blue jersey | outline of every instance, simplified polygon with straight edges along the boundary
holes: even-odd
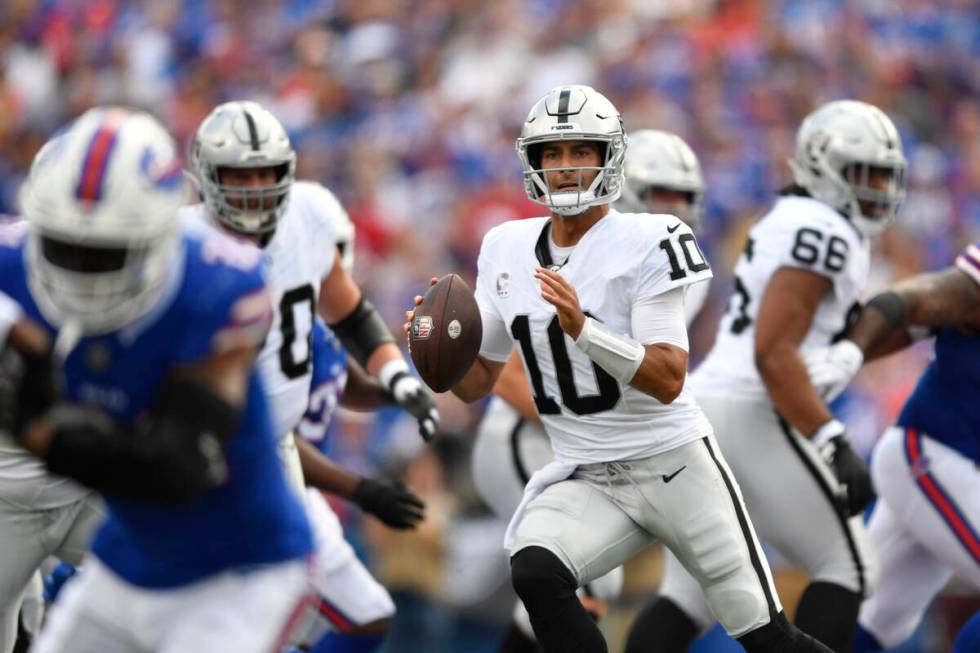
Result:
[[[311,533],[302,507],[285,483],[269,411],[258,374],[253,371],[239,428],[227,445],[228,480],[188,505],[171,507],[107,498],[108,518],[93,540],[93,553],[124,580],[142,587],[163,588],[183,585],[224,570],[305,557],[312,549]],[[120,424],[131,424],[136,417],[148,410],[168,374],[177,367],[196,363],[246,337],[255,338],[256,325],[267,325],[268,302],[258,258],[218,233],[198,236],[182,235],[170,277],[155,307],[133,323],[108,334],[80,338],[63,363],[67,400],[100,407]],[[0,290],[19,302],[27,316],[46,326],[53,337],[57,332],[40,311],[27,285],[23,229],[0,233]]]
[[[347,352],[334,333],[317,316],[312,331],[312,363],[313,367],[309,403],[297,429],[300,435],[317,446],[322,452],[326,453],[326,435],[346,383],[348,370],[347,361]]]
[[[980,386],[980,336],[944,327],[938,334],[935,345],[935,357],[925,371],[913,393],[903,408],[898,420],[898,425],[915,428],[980,464],[980,402],[976,391]],[[973,245],[957,259],[957,266],[980,284],[980,247]]]

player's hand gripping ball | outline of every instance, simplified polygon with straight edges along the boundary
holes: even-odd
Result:
[[[411,313],[408,331],[409,346],[412,359],[421,377],[434,392],[446,392],[464,377],[475,361],[480,349],[482,338],[482,323],[479,308],[472,292],[462,278],[455,274],[449,274],[435,281]]]

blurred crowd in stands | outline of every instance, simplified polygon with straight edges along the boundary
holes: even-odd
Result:
[[[355,276],[391,324],[400,330],[401,313],[429,277],[455,271],[472,278],[482,233],[502,220],[541,213],[525,199],[513,143],[527,110],[544,91],[563,82],[592,84],[620,107],[628,130],[652,127],[678,132],[699,155],[707,183],[702,241],[716,272],[712,300],[692,332],[694,363],[707,351],[729,292],[730,272],[747,230],[790,177],[786,163],[800,119],[822,101],[851,97],[875,103],[897,122],[909,161],[909,194],[898,223],[877,245],[870,291],[919,270],[947,266],[961,247],[980,238],[980,7],[975,0],[338,0],[5,0],[0,6],[0,213],[17,213],[16,192],[35,151],[57,126],[94,104],[118,103],[151,109],[186,143],[212,106],[230,99],[254,99],[266,105],[286,123],[299,156],[298,177],[321,181],[341,197],[357,227]],[[429,520],[420,533],[391,535],[339,505],[351,535],[398,596],[408,643],[427,636],[426,645],[401,644],[398,627],[386,651],[489,651],[509,608],[499,523],[487,517],[469,484],[468,442],[480,410],[441,396],[446,434],[427,451],[398,413],[345,414],[333,432],[336,457],[354,468],[404,474],[430,501]],[[926,346],[868,368],[836,407],[865,454],[899,409],[929,353]],[[653,571],[628,586],[641,594],[655,584]],[[942,642],[942,624],[929,637]]]

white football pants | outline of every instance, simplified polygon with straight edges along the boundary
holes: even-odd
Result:
[[[808,440],[783,423],[769,401],[696,394],[696,400],[713,426],[722,451],[740,485],[750,515],[760,537],[779,551],[787,560],[807,571],[813,581],[831,582],[868,596],[875,578],[876,567],[860,515],[850,518],[843,517],[836,499],[839,485],[829,466]],[[697,581],[684,568],[676,556],[666,553],[664,575],[660,593],[675,603],[704,630],[715,621]]]
[[[472,474],[479,494],[499,518],[509,520],[522,498],[525,485],[530,476],[553,459],[553,452],[547,434],[542,426],[524,419],[502,399],[493,396],[478,428],[472,458]],[[620,565],[596,579],[579,589],[578,593],[606,601],[614,599],[621,594],[623,583],[623,571]],[[514,621],[529,638],[534,638],[528,615],[522,602],[517,600],[514,612]]]
[[[980,590],[980,472],[975,463],[958,452],[915,430],[891,427],[877,444],[872,459],[872,476],[879,498],[869,524],[870,539],[881,561],[881,575],[878,591],[862,605],[858,622],[889,649],[898,646],[912,635],[932,600],[954,574]]]

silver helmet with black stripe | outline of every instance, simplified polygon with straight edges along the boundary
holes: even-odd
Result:
[[[629,143],[625,159],[625,182],[621,198],[617,203],[617,208],[625,212],[666,213],[677,215],[696,232],[700,226],[702,201],[705,185],[698,158],[686,142],[675,134],[655,129],[643,129],[628,134]],[[671,195],[677,195],[677,200],[665,198]]]
[[[296,155],[286,131],[278,119],[269,111],[253,101],[232,101],[218,106],[206,117],[197,130],[191,149],[191,167],[208,211],[217,220],[232,230],[243,234],[260,235],[273,233],[286,208],[291,187],[295,177]],[[263,172],[254,183],[234,179],[235,173],[254,170]]]
[[[621,195],[623,184],[623,167],[626,148],[626,137],[619,111],[607,98],[591,87],[583,85],[567,85],[553,88],[531,108],[515,146],[522,165],[525,189],[529,199],[560,215],[577,215],[592,206],[614,202]],[[597,166],[570,168],[579,172],[580,180],[584,171],[596,171],[596,175],[587,188],[578,187],[575,191],[555,192],[550,190],[541,161],[541,152],[545,144],[558,141],[593,141],[601,144],[602,162]]]
[[[852,100],[840,100],[824,104],[806,117],[797,132],[795,154],[789,161],[796,183],[808,191],[812,197],[833,207],[848,217],[859,231],[867,235],[879,234],[895,217],[905,196],[905,173],[907,164],[899,133],[891,119],[878,108],[868,103]]]

